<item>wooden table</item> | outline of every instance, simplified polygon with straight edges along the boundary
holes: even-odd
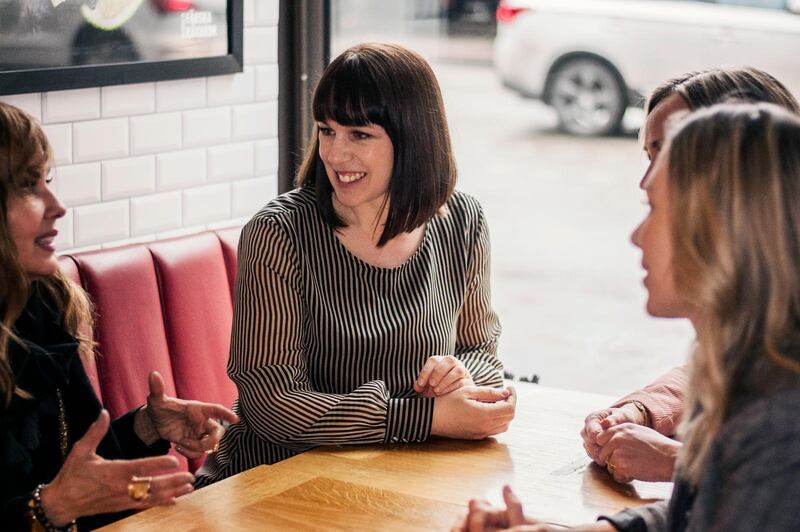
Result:
[[[610,397],[560,390],[520,382],[516,387],[519,394],[516,417],[508,432],[496,438],[475,442],[435,439],[423,444],[319,448],[271,466],[260,466],[179,499],[174,507],[151,509],[102,529],[108,531],[328,530],[448,530],[460,515],[464,515],[469,498],[485,498],[499,504],[501,487],[508,482],[524,502],[526,513],[563,526],[593,521],[599,513],[612,513],[627,506],[636,506],[669,496],[671,483],[635,483],[621,486],[585,456],[578,433],[587,412],[610,404]]]

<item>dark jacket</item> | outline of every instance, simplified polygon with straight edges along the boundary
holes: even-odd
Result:
[[[770,396],[753,401],[742,408],[726,422],[715,439],[705,464],[700,482],[695,491],[678,473],[671,500],[625,511],[606,519],[624,532],[691,531],[749,532],[754,531],[787,532],[800,530],[800,422],[800,389],[778,391]]]
[[[77,340],[65,332],[58,315],[43,298],[35,281],[31,290],[31,296],[21,316],[14,325],[14,332],[21,339],[23,346],[11,340],[8,355],[17,385],[33,397],[25,399],[15,395],[8,408],[0,409],[0,522],[5,530],[27,530],[25,515],[31,491],[40,483],[49,483],[59,471],[63,460],[59,445],[57,388],[62,391],[68,427],[70,447],[81,438],[99,414],[101,406],[89,382],[78,355]],[[160,441],[148,448],[133,431],[134,411],[112,422],[110,429],[98,448],[98,455],[108,459],[133,458],[163,454],[169,450],[168,442]],[[128,514],[123,513],[79,519],[79,530],[95,528]]]

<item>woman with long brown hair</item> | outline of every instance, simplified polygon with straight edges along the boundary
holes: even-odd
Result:
[[[697,111],[683,121],[668,135],[664,150],[644,184],[650,201],[650,212],[631,238],[642,251],[648,312],[654,316],[690,318],[697,333],[696,347],[690,358],[687,415],[679,430],[685,442],[678,459],[675,487],[670,501],[628,510],[574,530],[670,531],[800,531],[800,515],[796,510],[800,481],[800,424],[796,423],[800,400],[800,116],[770,104],[728,104]],[[504,529],[519,526],[519,530],[551,530],[548,526],[523,515],[517,497],[507,488],[504,494],[508,508],[496,511],[485,503],[473,501],[462,530]]]
[[[172,441],[186,457],[198,457],[215,447],[223,432],[217,418],[235,422],[238,417],[222,406],[166,397],[162,377],[155,371],[150,376],[147,403],[111,423],[93,391],[80,359],[93,357],[91,305],[83,291],[59,271],[54,245],[56,222],[66,211],[50,189],[51,148],[41,128],[30,116],[8,104],[0,103],[0,520],[5,530],[70,530],[92,528],[125,515],[120,512],[173,503],[175,498],[192,490],[193,476],[186,472],[167,472],[179,465],[175,457],[165,456]]]

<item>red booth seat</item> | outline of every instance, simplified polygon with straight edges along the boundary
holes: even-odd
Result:
[[[86,362],[86,369],[104,405],[114,418],[143,403],[148,390],[147,377],[151,370],[158,370],[164,378],[168,394],[183,398],[219,403],[230,407],[236,396],[236,389],[226,373],[232,316],[232,287],[235,279],[236,251],[239,228],[215,232],[209,232],[146,244],[64,256],[60,258],[62,271],[80,283],[90,296],[95,306],[96,369]],[[195,470],[199,463],[192,463],[189,468]]]

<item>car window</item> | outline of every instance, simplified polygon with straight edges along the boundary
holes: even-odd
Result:
[[[725,5],[735,5],[760,8],[786,10],[787,6],[787,0],[717,0],[717,3]]]

